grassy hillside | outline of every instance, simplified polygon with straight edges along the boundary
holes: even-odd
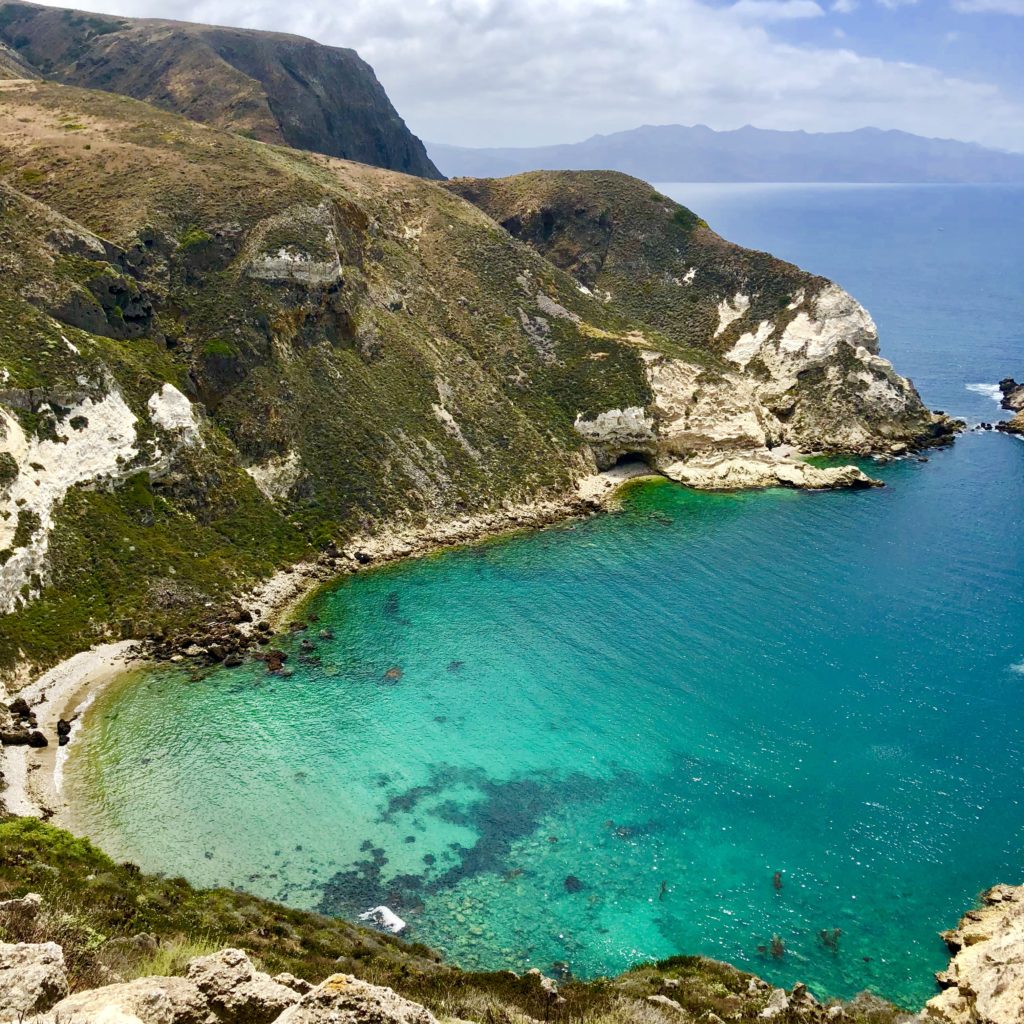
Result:
[[[728,397],[741,421],[818,449],[928,440],[934,424],[910,386],[883,362],[854,355],[853,339],[814,359],[788,355],[783,383],[754,361],[743,380],[724,349],[773,310],[779,330],[798,316],[785,302],[826,288],[828,282],[715,237],[692,213],[623,175],[554,175],[454,186],[504,221],[506,230],[449,188],[418,178],[263,143],[203,125],[121,96],[42,82],[6,82],[0,88],[0,608],[0,676],[51,662],[99,639],[181,632],[275,568],[385,526],[416,525],[567,493],[592,468],[603,415],[630,408],[647,435],[614,439],[608,450],[657,454],[660,434],[676,431],[672,459],[722,440],[705,428]],[[718,332],[722,308],[739,292],[750,297],[747,312]],[[509,215],[497,198],[511,194],[519,205]]]

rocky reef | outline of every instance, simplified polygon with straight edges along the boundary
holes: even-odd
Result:
[[[1024,435],[1024,384],[1019,384],[1012,378],[1005,378],[998,383],[1002,395],[1001,407],[1016,414],[1010,419],[996,424],[996,429],[1009,433]]]

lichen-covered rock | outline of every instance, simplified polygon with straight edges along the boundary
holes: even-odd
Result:
[[[1020,1024],[1024,1019],[1024,886],[998,885],[982,894],[980,907],[965,914],[956,928],[942,934],[953,956],[946,970],[938,973],[936,979],[942,991],[928,1002],[921,1015],[922,1021],[942,1021],[951,1024]]]
[[[278,1019],[277,1024],[437,1024],[435,1017],[424,1007],[403,998],[390,989],[370,984],[345,974],[338,974],[330,977],[301,998],[299,1002],[285,1011]]]
[[[41,943],[0,943],[0,1021],[22,1020],[27,1017],[47,1010],[68,994],[68,984],[63,951],[55,942]]]
[[[42,897],[35,893],[30,893],[21,898],[0,901],[0,925],[5,925],[19,929],[23,928],[36,920],[42,907]]]
[[[116,984],[77,993],[62,1000],[54,1006],[46,1020],[54,1024],[215,1024],[216,1019],[211,1013],[204,995],[193,982],[181,977],[147,977],[124,983]]]
[[[211,1010],[222,1024],[268,1024],[299,999],[299,993],[264,973],[257,970],[243,950],[228,948],[208,956],[192,959],[187,966],[186,976],[204,995]]]

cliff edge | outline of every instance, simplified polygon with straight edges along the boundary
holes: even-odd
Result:
[[[368,64],[352,49],[327,46],[295,35],[152,19],[116,17],[9,0],[0,3],[0,41],[9,51],[7,63],[24,70],[9,77],[46,77],[63,83],[119,93],[175,111],[197,121],[249,135],[264,142],[283,144],[428,178],[441,178],[420,140],[409,131]],[[0,76],[4,68],[4,53],[0,50]]]

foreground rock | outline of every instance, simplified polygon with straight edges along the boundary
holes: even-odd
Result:
[[[155,1024],[210,1024],[212,1019],[205,998],[193,983],[182,977],[149,977],[77,993],[59,1002],[45,1019],[54,1024]]]
[[[0,1021],[17,1020],[47,1010],[68,994],[68,985],[63,951],[55,942],[40,943],[0,943]]]
[[[297,992],[255,968],[245,953],[238,949],[226,949],[212,955],[191,960],[187,969],[187,977],[202,993],[212,1011],[220,1021],[229,1021],[235,1024],[268,1024],[299,999]]]
[[[437,1024],[436,1018],[423,1006],[405,999],[390,989],[370,984],[349,975],[338,974],[329,978],[302,997],[300,1001],[280,1016],[278,1024],[395,1024]]]
[[[946,1021],[952,1024],[1020,1024],[1024,1019],[1024,886],[998,885],[982,894],[980,907],[965,914],[955,929],[942,934],[953,956],[947,969],[935,975],[942,992],[929,1001],[921,1016],[923,1020]]]

